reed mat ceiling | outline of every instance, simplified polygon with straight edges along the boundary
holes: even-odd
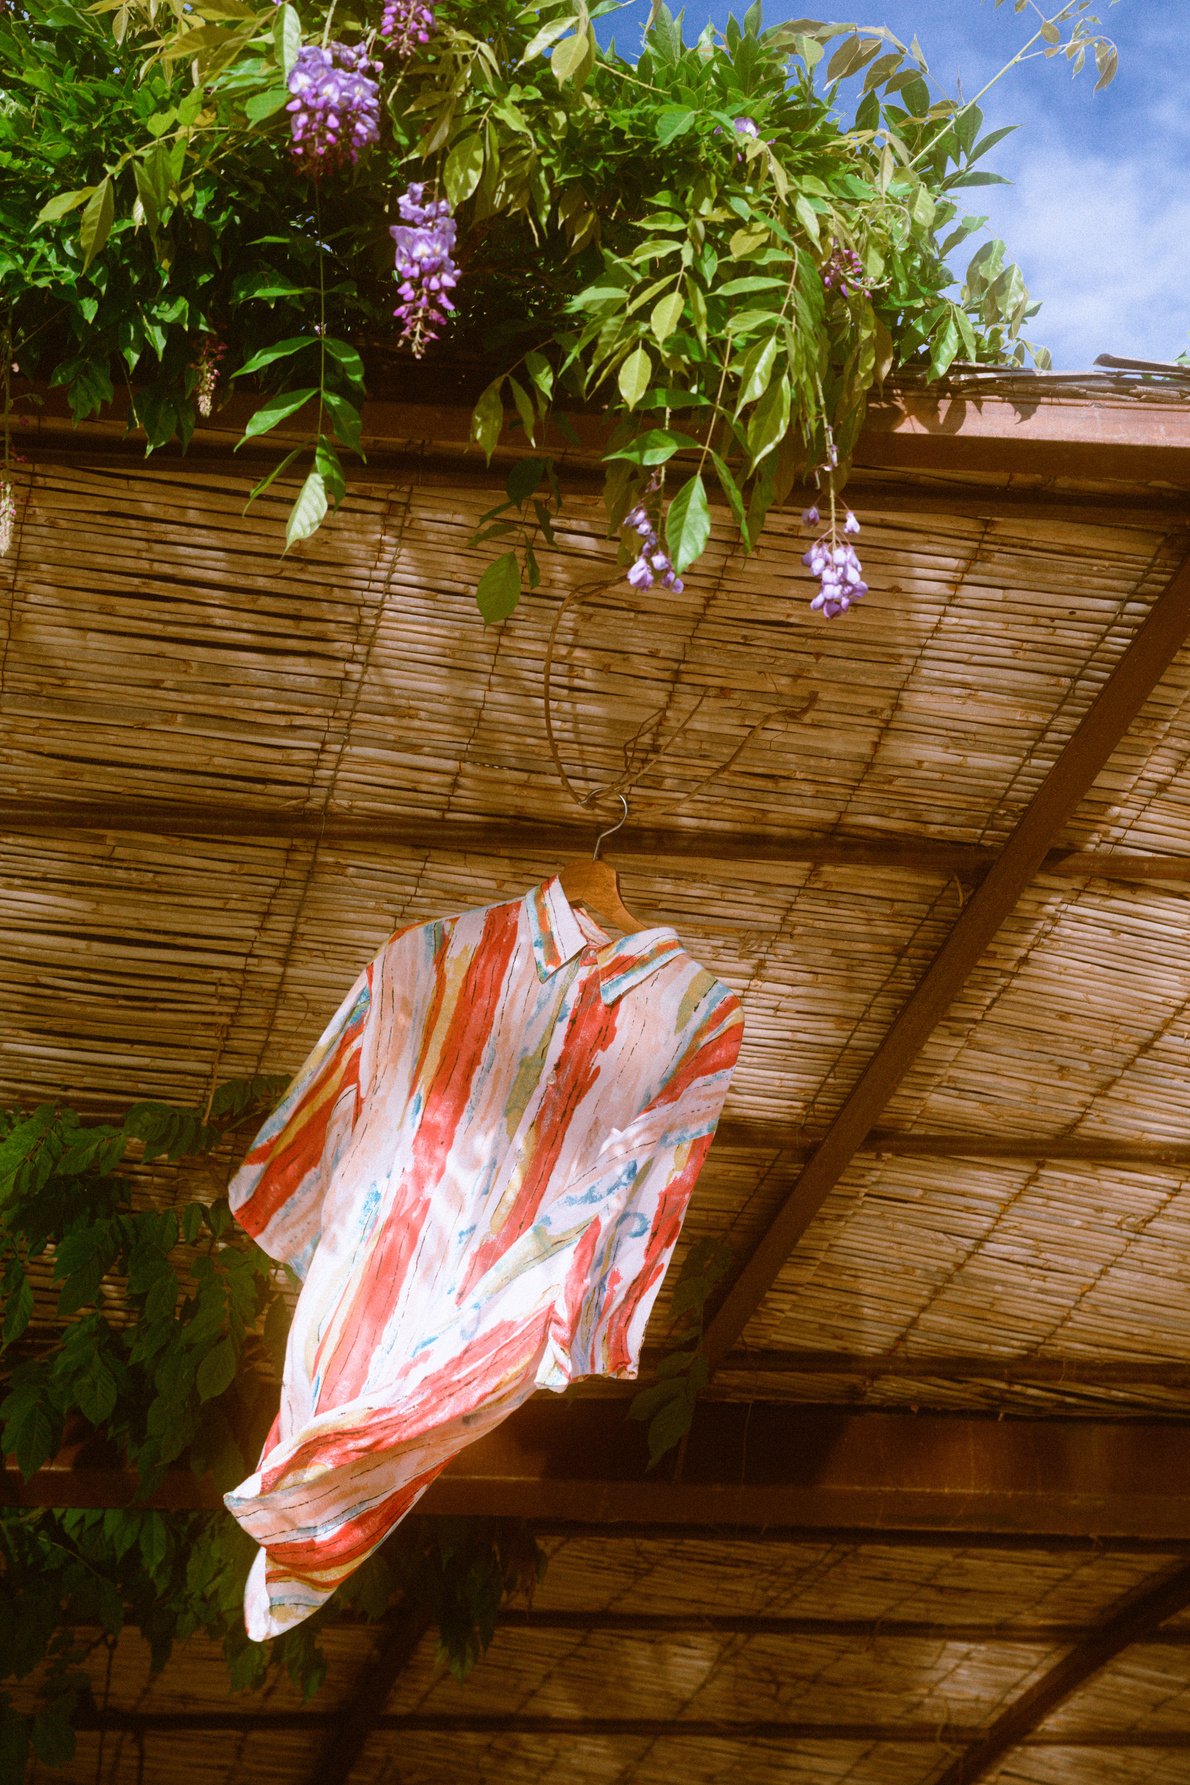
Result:
[[[0,1099],[27,1107],[59,1094],[95,1116],[148,1096],[199,1104],[218,1078],[297,1067],[361,965],[395,927],[516,895],[592,845],[601,823],[569,799],[547,748],[542,673],[556,621],[553,726],[566,772],[585,795],[666,750],[630,793],[630,827],[606,849],[642,922],[675,924],[690,952],[742,995],[747,1029],[721,1132],[695,1192],[683,1240],[722,1235],[742,1262],[756,1249],[816,1146],[1190,550],[1190,407],[1175,389],[1007,378],[888,394],[860,444],[852,485],[869,597],[832,624],[811,615],[796,497],[769,520],[760,552],[745,560],[723,508],[682,594],[628,587],[603,528],[591,417],[561,462],[566,501],[540,585],[503,626],[483,630],[473,596],[488,551],[467,546],[520,447],[506,441],[490,473],[465,453],[464,413],[378,404],[345,504],[311,541],[279,555],[291,486],[280,482],[247,513],[233,404],[179,457],[131,453],[117,423],[64,424],[51,403],[19,438],[17,538],[0,565],[3,859],[0,863]],[[1190,649],[1172,657],[1068,821],[1033,875],[884,1103],[876,1136],[855,1151],[733,1342],[710,1396],[851,1408],[1056,1421],[1190,1421],[1190,947]],[[863,1534],[756,1539],[564,1530],[531,1618],[508,1622],[465,1691],[434,1673],[428,1637],[397,1681],[349,1776],[362,1783],[711,1780],[1038,1785],[1190,1780],[1190,1649],[1151,1595],[1186,1567],[1182,1550],[948,1548]],[[347,1706],[377,1634],[348,1626],[333,1634],[331,1683],[306,1712],[287,1693],[228,1704],[222,1665],[194,1642],[153,1682],[133,1637],[119,1643],[109,1704],[126,1726],[83,1735],[69,1780],[287,1783],[319,1778],[330,1713]],[[1089,1637],[1148,1592],[1152,1627],[975,1772],[980,1740]],[[275,1713],[273,1726],[203,1727],[199,1713]],[[172,1198],[186,1170],[143,1174],[145,1198]],[[664,1296],[649,1341],[665,1338]]]

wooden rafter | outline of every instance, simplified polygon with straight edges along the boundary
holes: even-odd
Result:
[[[1000,1714],[983,1738],[948,1768],[935,1785],[972,1785],[985,1777],[1010,1749],[1036,1735],[1040,1725],[1106,1664],[1131,1645],[1138,1642],[1190,1602],[1190,1565],[1163,1572],[1156,1580],[1125,1596],[1096,1632],[1082,1641]],[[1060,1744],[1061,1734],[1051,1738]],[[1185,1736],[1185,1745],[1190,1746],[1190,1736]]]
[[[986,1535],[1105,1541],[1143,1539],[1182,1554],[1190,1527],[1190,1425],[1142,1420],[1041,1419],[999,1420],[993,1416],[918,1415],[800,1406],[777,1400],[700,1402],[688,1437],[680,1482],[649,1472],[643,1427],[627,1418],[623,1400],[542,1396],[459,1454],[427,1492],[419,1509],[452,1516],[507,1516],[598,1527],[645,1523],[676,1533],[696,1528],[799,1531],[807,1536],[844,1531],[856,1542],[877,1531],[942,1533],[957,1546]],[[14,1470],[0,1478],[0,1492],[9,1504],[82,1507],[130,1504],[138,1483],[127,1472],[46,1468],[25,1484]],[[212,1483],[178,1470],[144,1503],[180,1509],[220,1503]]]
[[[390,1617],[378,1649],[360,1671],[349,1695],[327,1726],[327,1734],[315,1765],[308,1776],[307,1785],[345,1785],[383,1709],[396,1679],[412,1659],[431,1622],[429,1612],[422,1607],[402,1606]]]
[[[509,1629],[663,1636],[667,1634],[693,1636],[702,1633],[740,1637],[845,1638],[868,1648],[875,1641],[921,1641],[985,1645],[1064,1646],[1077,1644],[1100,1634],[1100,1625],[1054,1622],[993,1623],[986,1621],[950,1621],[724,1613],[718,1614],[561,1610],[545,1611],[505,1608],[498,1620],[500,1627]],[[1145,1640],[1158,1646],[1190,1647],[1190,1625],[1152,1632]]]
[[[1056,839],[1094,783],[1190,633],[1190,562],[1187,558],[1176,571],[1030,803],[1001,854],[959,916],[952,931],[853,1087],[822,1141],[728,1291],[708,1327],[704,1342],[713,1364],[719,1362],[743,1334],[796,1243],[834,1187],[1030,881],[1039,873]]]
[[[973,473],[1190,485],[1190,407],[1175,393],[1118,396],[1111,379],[1092,380],[1104,400],[1088,403],[1084,395],[1036,380],[1018,394],[965,383],[887,386],[880,400],[872,402],[853,457],[859,474],[880,469],[955,476]],[[387,453],[401,452],[412,460],[433,454],[464,458],[470,443],[471,405],[458,399],[443,404],[377,400],[364,404],[362,437],[373,481]],[[21,445],[31,460],[51,451],[68,451],[74,464],[87,454],[117,447],[127,431],[127,394],[117,391],[104,421],[90,424],[85,442],[77,438],[63,392],[37,387],[42,402]],[[568,415],[568,436],[551,426],[541,444],[562,457],[566,471],[584,463],[597,466],[609,436],[605,414]],[[192,438],[187,462],[214,448],[230,456],[256,401],[246,393],[234,395]],[[306,423],[301,412],[273,432],[274,443],[285,450],[301,439]],[[496,462],[526,453],[514,437],[497,448]],[[167,447],[155,458],[166,465],[180,455]],[[29,389],[18,379],[14,395]]]
[[[627,1737],[652,1740],[795,1741],[966,1747],[978,1754],[984,1737],[976,1727],[916,1721],[878,1722],[777,1719],[715,1719],[612,1716],[558,1716],[517,1713],[458,1714],[425,1712],[421,1713],[381,1713],[371,1721],[368,1731],[437,1735],[538,1736],[556,1740]],[[110,1710],[105,1714],[79,1717],[76,1728],[145,1733],[261,1733],[328,1730],[337,1727],[338,1713],[318,1711],[224,1711],[135,1712]],[[1083,1729],[1052,1736],[1026,1735],[1023,1745],[1048,1748],[1091,1747],[1180,1751],[1190,1748],[1190,1731]],[[965,1772],[954,1777],[973,1780],[980,1775]],[[935,1785],[949,1785],[949,1771]]]
[[[125,799],[104,801],[0,800],[0,832],[29,833],[112,830],[143,834],[240,836],[286,842],[314,840],[331,847],[348,845],[499,856],[565,856],[589,853],[595,826],[519,819],[499,822],[383,815],[317,814],[207,804]],[[920,872],[977,884],[994,868],[1002,853],[994,847],[952,843],[929,837],[792,837],[690,828],[631,827],[604,848],[608,858],[629,862],[722,861],[731,863]],[[1043,856],[1042,871],[1065,879],[1103,878],[1131,882],[1190,881],[1190,856],[1117,851],[1052,849]]]

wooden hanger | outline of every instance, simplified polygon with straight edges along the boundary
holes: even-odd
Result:
[[[626,934],[638,932],[644,927],[636,916],[623,904],[617,872],[598,857],[604,838],[623,827],[628,817],[628,801],[620,794],[625,816],[617,824],[599,835],[591,861],[579,860],[567,864],[558,877],[563,890],[572,905],[581,904],[598,917],[605,917]]]

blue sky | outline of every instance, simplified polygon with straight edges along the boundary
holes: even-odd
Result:
[[[1006,176],[1013,185],[973,189],[965,195],[1022,267],[1031,295],[1044,301],[1029,336],[1050,348],[1056,369],[1085,370],[1100,353],[1169,361],[1190,346],[1190,0],[1100,0],[1090,8],[1119,47],[1120,70],[1110,88],[1096,94],[1093,62],[1073,81],[1065,58],[1032,61],[1009,72],[981,102],[988,128],[1021,124],[981,165]],[[972,95],[1012,56],[1037,26],[1033,5],[1016,14],[1013,0],[996,7],[993,0],[871,0],[859,11],[769,0],[765,24],[809,16],[887,26],[905,43],[917,34],[933,78],[954,98],[958,73],[966,96]],[[694,39],[709,15],[721,28],[730,9],[724,0],[691,0],[686,9],[686,39]],[[647,0],[636,0],[610,21],[619,43],[628,52],[637,40],[628,15],[647,17]],[[1056,14],[1060,0],[1050,0],[1046,15]]]

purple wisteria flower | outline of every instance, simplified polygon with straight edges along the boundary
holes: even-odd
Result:
[[[395,271],[401,282],[399,289],[402,301],[393,314],[405,324],[402,339],[410,342],[414,356],[420,358],[428,341],[433,340],[455,307],[448,294],[458,282],[459,270],[452,257],[458,230],[446,200],[423,202],[425,183],[413,183],[398,202],[403,223],[389,228],[396,246]]]
[[[821,611],[827,620],[847,611],[852,603],[863,598],[869,587],[862,579],[862,567],[854,548],[840,537],[840,531],[833,522],[813,543],[803,556],[802,561],[819,579],[820,589],[809,605],[813,611]],[[846,535],[858,535],[861,526],[853,513],[847,508],[841,532]],[[819,519],[817,507],[813,506],[803,511],[802,522],[807,527],[817,526]]]
[[[286,108],[291,114],[292,152],[306,172],[316,177],[357,161],[360,149],[379,141],[379,84],[369,75],[381,72],[381,64],[370,59],[363,44],[350,46],[335,42],[326,47],[306,46],[300,52],[286,82],[293,97]]]
[[[404,59],[413,54],[417,46],[428,42],[429,36],[437,30],[434,9],[420,0],[387,0],[380,27],[380,35],[390,39],[397,54]]]
[[[627,580],[632,587],[642,590],[650,589],[658,579],[668,588],[681,593],[685,586],[674,570],[671,560],[661,548],[659,538],[642,503],[628,513],[623,524],[634,528],[641,540],[639,555],[627,573]]]
[[[822,270],[823,284],[828,291],[837,287],[843,297],[850,295],[849,286],[856,291],[868,289],[864,267],[858,255],[853,250],[841,246],[832,238],[832,254]]]

